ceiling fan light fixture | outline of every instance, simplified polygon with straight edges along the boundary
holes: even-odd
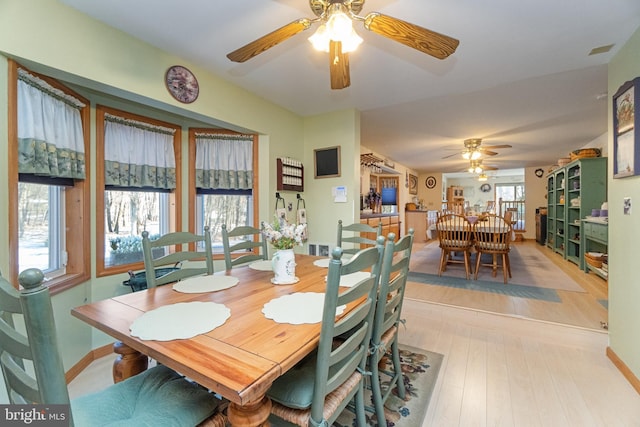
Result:
[[[350,38],[353,31],[352,19],[347,15],[345,6],[341,3],[333,3],[328,10],[328,16],[326,27],[331,40],[344,42],[349,38]]]
[[[310,35],[308,39],[316,50],[329,53],[329,48],[330,38],[325,24],[321,24],[311,37]]]
[[[316,50],[328,53],[331,40],[342,42],[342,53],[349,53],[355,51],[359,45],[363,42],[363,40],[352,27],[350,36],[343,40],[335,40],[330,35],[326,25],[322,24],[318,28],[314,34],[308,38],[308,39]]]
[[[482,173],[478,176],[478,181],[483,182],[488,180],[488,176],[486,174]]]
[[[470,149],[463,151],[462,155],[463,159],[468,160],[477,160],[481,158],[482,157],[482,153],[477,150]]]
[[[469,173],[481,174],[483,171],[480,160],[471,160],[469,169],[468,170]]]
[[[355,51],[358,47],[363,41],[363,40],[356,32],[352,27],[350,36],[346,39],[342,41],[342,51],[345,53],[349,53]]]
[[[330,52],[330,40],[341,42],[341,51],[344,53],[349,53],[356,50],[363,40],[356,32],[353,27],[351,18],[347,15],[345,6],[340,3],[333,3],[330,7],[327,13],[328,17],[326,23],[322,23],[313,35],[308,39],[316,50],[326,52]]]

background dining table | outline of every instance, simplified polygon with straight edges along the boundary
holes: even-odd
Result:
[[[264,305],[276,298],[299,292],[325,293],[327,269],[312,264],[321,257],[296,254],[296,275],[300,281],[290,285],[276,285],[271,282],[273,272],[243,267],[220,273],[238,278],[238,285],[217,292],[185,293],[174,290],[171,284],[115,297],[74,308],[71,314],[113,337],[135,350],[177,371],[229,400],[228,416],[233,426],[259,426],[266,422],[272,404],[265,394],[274,380],[291,368],[317,347],[321,328],[320,323],[306,324],[279,323],[266,317],[262,311]],[[224,304],[232,313],[225,323],[208,332],[190,338],[165,341],[144,340],[132,335],[130,329],[135,320],[145,313],[166,305],[197,301]]]
[[[427,229],[427,236],[429,240],[437,239],[438,235],[436,227],[436,224],[431,224]],[[473,229],[473,224],[479,221],[477,216],[472,217],[467,217]],[[515,231],[512,231],[511,240],[515,242],[516,236]],[[503,232],[505,230],[501,227],[491,231],[499,232]],[[445,222],[444,226],[446,227],[447,225]]]

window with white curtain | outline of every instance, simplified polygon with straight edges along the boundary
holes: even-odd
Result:
[[[212,239],[214,253],[222,253],[221,227],[225,223],[229,230],[241,225],[260,226],[255,224],[254,205],[254,135],[227,133],[222,133],[212,130],[194,132],[195,138],[195,174],[196,198],[195,204],[196,218],[196,228],[200,234],[205,226],[209,226]]]
[[[76,181],[85,179],[85,144],[81,111],[87,106],[83,101],[22,68],[17,68],[17,119],[18,207],[18,271],[33,267],[43,270],[48,278],[65,275],[69,256],[66,245],[66,188],[74,188]]]
[[[141,243],[141,232],[147,230],[152,238],[169,232],[169,193],[176,189],[176,164],[174,148],[175,129],[108,113],[104,115],[104,221],[105,238],[104,253],[104,268],[141,262],[143,258]]]
[[[148,116],[158,114],[153,110],[138,106],[138,110],[150,115],[136,114],[97,103],[96,108],[96,167],[95,178],[97,194],[95,203],[96,213],[96,275],[99,277],[144,269],[141,241],[141,233],[146,230],[153,236],[180,230],[182,210],[180,167],[181,126]]]

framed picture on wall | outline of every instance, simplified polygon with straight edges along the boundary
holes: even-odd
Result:
[[[634,80],[627,82],[621,86],[613,97],[613,113],[614,145],[613,178],[623,178],[640,174],[640,147],[638,147],[638,135],[635,131],[637,130],[638,118],[637,104],[635,102],[635,96],[640,84],[640,77],[634,78]]]
[[[318,178],[341,177],[340,164],[340,146],[335,146],[333,147],[323,148],[314,150],[314,177]]]
[[[410,174],[408,176],[408,184],[409,194],[416,195],[418,194],[418,177],[414,175]]]

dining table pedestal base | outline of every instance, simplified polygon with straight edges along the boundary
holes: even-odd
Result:
[[[114,383],[117,383],[147,370],[148,366],[148,357],[120,341],[118,341],[113,344],[113,352],[119,355],[114,362],[112,372]]]
[[[228,419],[232,427],[265,427],[269,426],[268,418],[270,414],[272,405],[271,401],[267,396],[263,396],[260,400],[254,403],[241,406],[233,402],[230,403],[227,412]]]

